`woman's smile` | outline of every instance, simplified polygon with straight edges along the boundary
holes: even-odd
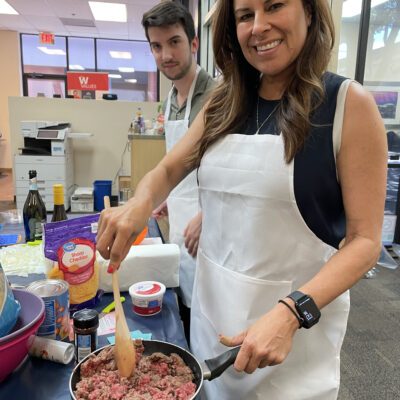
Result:
[[[259,52],[263,52],[264,51],[273,49],[277,47],[282,41],[283,40],[277,40],[264,44],[257,45],[255,46],[257,51]]]
[[[302,0],[267,1],[261,0],[234,0],[234,11],[237,36],[244,56],[249,63],[267,77],[282,74],[286,75],[303,48],[311,18],[310,13],[303,6]]]

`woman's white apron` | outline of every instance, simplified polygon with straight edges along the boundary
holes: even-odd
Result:
[[[323,242],[308,228],[299,211],[294,194],[293,161],[289,165],[284,162],[284,149],[282,136],[230,134],[207,150],[199,169],[200,201],[203,212],[203,223],[193,295],[191,321],[191,350],[199,360],[211,358],[228,349],[218,342],[218,334],[233,335],[240,333],[271,309],[283,298],[309,280],[319,271],[336,250]],[[232,366],[218,378],[210,382],[205,381],[203,399],[218,400],[332,400],[337,398],[340,375],[340,349],[345,333],[349,309],[349,292],[346,292],[323,309],[320,322],[309,330],[301,329],[296,332],[291,353],[281,365],[256,370],[253,374],[237,373]],[[333,132],[335,152],[339,150],[345,97],[348,84],[347,80],[339,92]]]

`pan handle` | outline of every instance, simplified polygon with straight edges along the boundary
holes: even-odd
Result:
[[[230,366],[234,363],[238,354],[240,350],[241,346],[237,346],[225,352],[214,358],[203,361],[209,369],[209,373],[205,374],[204,379],[208,379],[210,381],[218,377]]]

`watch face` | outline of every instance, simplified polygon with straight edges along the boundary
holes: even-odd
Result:
[[[305,298],[300,300],[297,304],[297,309],[300,315],[304,320],[303,326],[306,328],[310,328],[312,326],[316,323],[317,323],[321,315],[320,311],[311,298],[307,296],[305,296]]]

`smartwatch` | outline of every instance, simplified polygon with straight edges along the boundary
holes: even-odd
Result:
[[[312,297],[299,291],[295,291],[287,296],[287,297],[292,299],[295,303],[295,307],[302,320],[303,320],[301,326],[307,329],[311,328],[314,325],[318,322],[321,315],[321,313],[319,309],[312,298]]]

